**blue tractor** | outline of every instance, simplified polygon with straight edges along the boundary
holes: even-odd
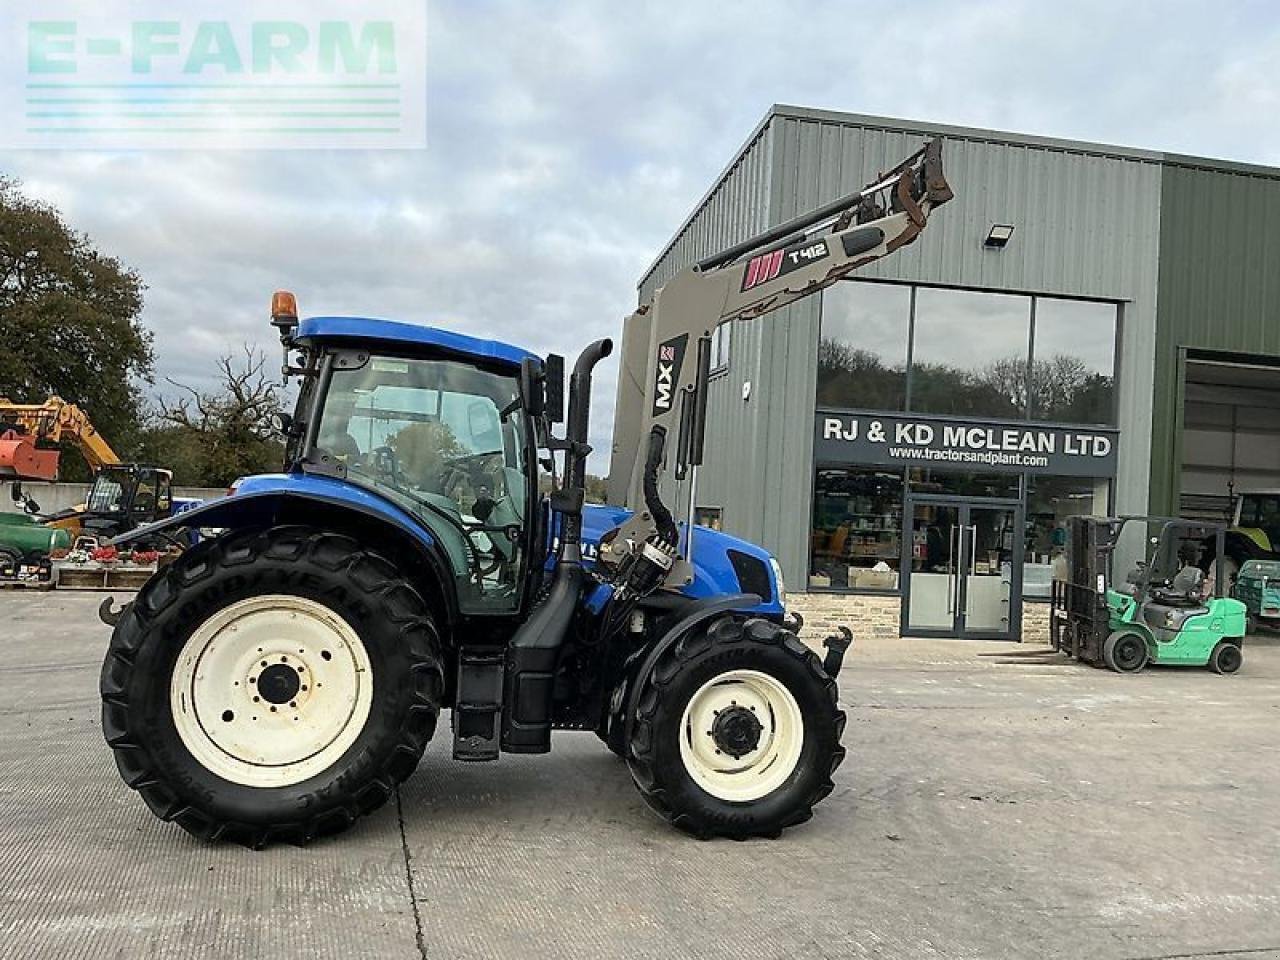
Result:
[[[950,197],[935,141],[863,190],[685,270],[655,300],[651,406],[635,510],[584,504],[592,368],[612,351],[608,339],[589,344],[573,366],[564,416],[564,363],[513,346],[416,325],[353,317],[299,317],[292,294],[276,294],[271,312],[285,351],[285,374],[301,382],[295,413],[275,424],[287,441],[283,472],[241,479],[227,497],[118,537],[117,544],[186,527],[218,530],[159,571],[121,612],[102,614],[115,627],[101,675],[103,729],[121,775],[155,814],[198,836],[260,846],[333,834],[386,802],[415,768],[444,708],[451,711],[453,757],[465,761],[494,761],[503,753],[547,753],[555,730],[593,731],[625,761],[646,802],[673,825],[697,836],[771,836],[810,817],[844,755],[836,681],[849,634],[829,639],[825,661],[798,639],[786,614],[779,568],[766,550],[718,532],[676,522],[662,495],[668,428],[678,429],[673,459],[682,473],[701,462],[710,333],[725,318],[751,316],[807,295],[915,238],[931,210]]]

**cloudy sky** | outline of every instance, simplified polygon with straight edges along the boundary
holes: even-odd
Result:
[[[1273,3],[865,2],[608,2],[604,0],[430,0],[428,34],[428,147],[421,151],[0,152],[0,171],[20,177],[28,192],[55,203],[102,248],[139,270],[148,286],[145,322],[156,333],[157,373],[196,383],[209,379],[215,357],[246,342],[273,344],[265,314],[272,289],[296,290],[304,313],[372,314],[431,323],[571,356],[591,338],[614,334],[635,301],[635,281],[773,102],[1051,135],[1280,165],[1280,8]],[[596,449],[607,450],[616,359],[604,365],[597,390]],[[169,6],[195,18],[218,5],[177,1]]]

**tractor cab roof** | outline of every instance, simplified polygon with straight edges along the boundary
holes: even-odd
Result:
[[[498,341],[482,339],[433,327],[378,318],[338,316],[305,317],[299,324],[294,339],[298,341],[332,340],[398,347],[431,348],[483,362],[518,366],[526,358],[538,359],[535,355],[524,349]]]

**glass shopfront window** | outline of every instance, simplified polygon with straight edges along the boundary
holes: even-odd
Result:
[[[1018,499],[1021,495],[1020,475],[1015,473],[975,473],[951,470],[938,470],[927,468],[910,468],[907,476],[912,493],[965,497]]]
[[[920,288],[917,293],[911,375],[910,409],[921,412],[1013,419],[1025,418],[1031,311],[1029,297],[948,289]]]
[[[1069,423],[1114,423],[1114,403],[1117,309],[1114,304],[1038,297],[1036,301],[1030,399],[1031,417],[1036,420]]]
[[[1109,512],[1110,481],[1106,478],[1090,478],[1030,475],[1027,479],[1023,589],[1023,597],[1027,599],[1049,600],[1052,580],[1065,577],[1065,519],[1074,515],[1106,516]]]
[[[911,287],[904,285],[841,281],[823,294],[821,329],[818,354],[817,403],[822,406],[900,411],[905,408],[906,392],[907,348],[910,327]]]
[[[1115,431],[1098,429],[1115,423],[1116,353],[1120,313],[1116,303],[847,279],[824,292],[817,368],[815,479],[810,554],[810,588],[901,593],[913,616],[928,606],[931,575],[951,577],[952,593],[943,593],[943,611],[956,619],[936,628],[989,634],[1018,629],[1021,598],[1049,597],[1065,516],[1108,512],[1111,478],[1057,476],[1076,468],[1080,456],[1100,457],[1082,472],[1108,472],[1114,464]],[[957,439],[943,439],[955,425],[978,429]]]
[[[901,560],[903,481],[901,473],[866,469],[820,468],[816,471],[811,539],[810,587],[891,591],[898,589],[898,571]]]
[[[821,408],[902,411],[987,418],[1087,424],[1114,424],[1115,371],[1118,309],[1114,303],[861,281],[842,281],[824,293],[817,380],[817,405]]]

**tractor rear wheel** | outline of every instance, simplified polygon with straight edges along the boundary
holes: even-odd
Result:
[[[412,773],[435,727],[444,685],[438,633],[426,604],[392,564],[350,538],[309,528],[294,526],[231,533],[190,550],[150,580],[115,627],[101,677],[103,729],[125,783],[140,793],[152,812],[203,839],[229,839],[258,849],[276,840],[303,844],[320,835],[337,832],[389,800],[397,784]]]
[[[628,761],[634,780],[648,804],[673,825],[700,838],[770,836],[812,817],[812,807],[833,791],[832,774],[846,754],[840,743],[846,715],[838,708],[836,681],[825,673],[819,658],[791,632],[768,620],[727,617],[696,628],[667,649],[642,681],[630,735]]]
[[[1145,667],[1148,661],[1148,651],[1145,639],[1139,634],[1131,631],[1119,630],[1110,634],[1104,644],[1103,653],[1104,662],[1111,670],[1122,673],[1137,673]]]
[[[1232,674],[1238,671],[1242,664],[1243,657],[1241,647],[1234,643],[1225,640],[1219,642],[1215,647],[1210,656],[1209,665],[1212,670],[1219,674]]]

